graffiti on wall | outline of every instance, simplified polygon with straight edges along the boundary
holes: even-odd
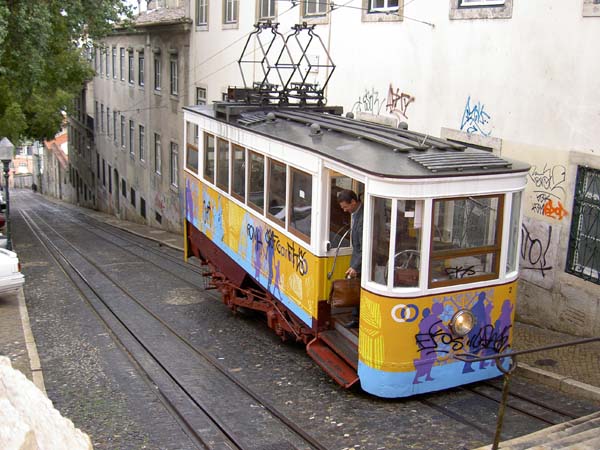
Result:
[[[360,112],[364,112],[376,115],[380,115],[385,106],[385,112],[394,115],[400,120],[408,119],[407,113],[408,107],[411,103],[415,101],[415,97],[405,92],[401,92],[399,88],[394,89],[393,85],[390,83],[385,101],[380,97],[380,93],[373,88],[369,89],[365,89],[363,94],[361,94],[353,105],[351,111],[355,113]]]
[[[471,104],[471,97],[468,96],[461,120],[460,130],[470,134],[480,134],[484,136],[491,136],[491,131],[490,126],[491,117],[485,109],[485,105],[478,101],[478,102]]]
[[[556,262],[560,231],[558,227],[524,216],[521,232],[520,265],[521,277],[526,280],[546,289],[551,289],[553,282],[552,276]]]
[[[566,183],[566,168],[561,165],[549,166],[546,164],[541,168],[533,165],[529,172],[529,178],[533,185],[533,190],[534,198],[532,204],[531,210],[538,214],[555,219],[560,220],[569,215],[568,211],[564,208],[563,204],[566,192],[564,187]]]
[[[365,112],[370,113],[375,115],[379,115],[383,104],[380,100],[379,96],[379,92],[373,88],[369,89],[371,90],[365,89],[363,94],[359,96],[357,100],[354,104],[351,110],[353,113],[360,112]]]
[[[407,109],[410,104],[415,101],[415,97],[400,91],[397,87],[395,91],[391,83],[388,90],[388,93],[386,105],[386,109],[388,113],[396,115],[400,120],[408,119],[407,113]]]

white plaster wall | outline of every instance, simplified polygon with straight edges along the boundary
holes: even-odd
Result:
[[[411,129],[439,136],[444,128],[446,136],[462,129],[465,138],[491,146],[504,157],[520,159],[533,166],[523,204],[528,222],[538,234],[553,228],[554,235],[551,271],[524,275],[519,307],[522,319],[559,330],[580,334],[598,334],[600,327],[599,286],[564,273],[568,245],[577,165],[600,168],[600,89],[600,59],[596,48],[600,38],[600,17],[583,17],[583,1],[514,0],[511,19],[450,20],[450,0],[405,0],[404,20],[393,22],[362,22],[361,15],[362,0],[342,2],[316,30],[328,47],[336,68],[327,90],[328,104],[342,105],[345,111],[373,113],[406,121]],[[208,101],[221,100],[221,93],[229,85],[242,85],[237,62],[256,18],[256,1],[241,0],[238,28],[222,29],[222,0],[210,0],[208,31],[199,31],[193,26],[191,52],[191,104],[197,86],[207,87]],[[539,192],[535,179],[548,170],[559,187],[551,189],[555,207],[559,198],[565,214],[543,214],[543,204],[536,204]],[[299,6],[289,11],[292,2],[277,2],[279,30],[285,34],[299,19]],[[390,112],[387,107],[390,85],[394,93],[405,94],[405,108],[399,99]],[[483,122],[463,121],[468,100],[472,119],[482,112]]]

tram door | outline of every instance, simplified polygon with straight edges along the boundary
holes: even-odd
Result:
[[[330,172],[329,231],[329,237],[330,247],[332,250],[350,248],[351,246],[350,232],[351,222],[351,214],[345,212],[340,208],[337,196],[342,190],[349,189],[354,191],[357,195],[360,201],[364,202],[364,183],[350,177],[334,171]]]

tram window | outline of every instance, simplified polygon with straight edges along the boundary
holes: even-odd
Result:
[[[503,202],[501,196],[488,196],[438,200],[434,200],[433,209],[430,267],[430,287],[463,283],[494,278],[498,276],[498,265],[500,253],[500,234]]]
[[[249,152],[249,183],[248,204],[257,210],[262,213],[264,206],[264,156],[253,152]]]
[[[520,234],[520,229],[519,225],[521,206],[521,192],[517,192],[512,194],[512,203],[509,230],[509,240],[507,252],[507,259],[506,272],[509,273],[517,270],[518,252],[518,238]]]
[[[217,139],[217,177],[216,184],[222,189],[228,193],[229,187],[229,142],[222,139]]]
[[[205,132],[204,139],[204,162],[203,175],[206,180],[214,184],[214,176],[215,154],[215,147],[214,136]]]
[[[285,225],[287,212],[286,209],[286,185],[287,187],[286,165],[276,161],[269,159],[268,169],[268,185],[267,196],[268,208],[267,212],[269,217],[279,223]]]
[[[289,229],[310,244],[312,213],[312,176],[309,174],[291,167],[290,169],[291,186],[290,191],[291,209],[289,223]]]
[[[191,144],[187,144],[186,163],[186,168],[190,170],[196,174],[198,173],[198,148]]]
[[[232,163],[233,167],[232,176],[232,194],[243,202],[245,198],[246,183],[245,168],[245,148],[233,144],[233,159]]]
[[[423,210],[421,201],[407,200],[397,200],[397,212],[395,232],[395,246],[393,266],[394,270],[394,279],[393,283],[394,287],[414,287],[418,286],[419,274],[422,215]]]
[[[380,284],[387,284],[387,272],[389,257],[391,218],[392,199],[373,197],[372,222],[371,234],[372,238],[371,263],[371,269],[370,280]]]

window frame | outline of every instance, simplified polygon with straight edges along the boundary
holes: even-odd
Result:
[[[504,0],[504,4],[476,4],[466,5],[462,3],[466,0],[451,0],[449,18],[453,20],[472,19],[504,19],[512,17],[513,5],[513,0]],[[480,3],[484,3],[480,0],[476,0]]]
[[[484,281],[498,279],[500,275],[502,248],[504,209],[506,197],[506,193],[499,193],[495,194],[436,198],[432,200],[431,212],[428,219],[431,224],[431,232],[429,238],[429,249],[427,273],[428,283],[428,289],[474,283]],[[460,249],[454,249],[434,251],[434,239],[436,235],[434,224],[435,222],[435,206],[436,202],[463,200],[471,198],[477,199],[488,198],[497,198],[498,201],[495,224],[495,242],[490,245]],[[432,275],[433,261],[448,259],[451,257],[460,257],[481,255],[482,254],[490,254],[494,255],[494,259],[492,272],[477,276],[462,278],[446,279],[438,281],[432,281]]]
[[[170,95],[174,96],[178,96],[179,79],[178,78],[178,55],[171,55],[169,60],[170,74]]]
[[[145,160],[145,126],[142,124],[138,124],[138,145],[139,157],[140,161],[144,162]]]
[[[600,268],[584,265],[579,263],[579,253],[581,250],[580,245],[584,239],[588,239],[600,242],[600,234],[598,237],[588,234],[584,234],[582,229],[585,219],[585,215],[583,211],[587,208],[594,209],[599,211],[596,217],[600,216],[600,192],[593,192],[590,196],[586,190],[586,177],[593,176],[600,181],[600,170],[590,167],[578,164],[577,168],[572,211],[565,272],[569,274],[595,284],[600,284]]]
[[[154,85],[153,87],[155,91],[161,91],[162,85],[162,64],[161,57],[160,53],[155,53],[153,59],[154,67],[153,65],[154,73]]]
[[[117,48],[118,47],[114,46],[112,48],[112,75],[113,79],[117,79],[116,63],[117,57]]]
[[[218,136],[216,140],[215,154],[214,181],[215,185],[224,191],[229,193],[230,179],[231,160],[230,149],[230,142]],[[220,176],[223,172],[220,172],[221,169],[220,164],[221,160],[220,159],[221,154],[226,154],[227,167],[226,174],[226,184],[221,183]]]
[[[135,123],[133,119],[129,119],[129,150],[130,156],[134,158],[135,156]]]
[[[222,6],[223,8],[222,20],[224,29],[233,28],[237,28],[239,23],[239,0],[223,0]]]
[[[133,49],[129,49],[128,52],[128,81],[131,85],[135,84],[135,62],[134,53]]]
[[[287,230],[296,237],[302,240],[307,244],[310,245],[311,241],[313,222],[313,216],[312,212],[313,208],[313,190],[314,176],[310,173],[292,166],[288,165],[287,172],[287,184],[286,191],[287,193],[286,206],[288,210],[286,216]],[[294,196],[292,191],[293,187],[295,172],[310,176],[310,184],[311,190],[310,197],[311,215],[309,231],[311,235],[307,235],[293,226],[292,214],[294,206],[293,201]]]
[[[138,55],[138,85],[142,87],[144,87],[145,83],[145,59],[144,52],[139,50]]]
[[[154,152],[154,170],[156,174],[161,175],[162,173],[162,153],[161,134],[154,132],[154,146],[153,144]]]
[[[231,158],[231,195],[238,200],[244,204],[246,200],[247,186],[247,168],[248,164],[247,149],[240,145],[232,143]],[[241,174],[234,169],[236,169],[235,158],[236,152],[241,150],[243,154],[243,162],[242,166],[243,170],[242,176],[243,196],[234,190],[234,186],[236,185],[237,175]]]
[[[178,188],[179,184],[178,159],[179,161],[178,145],[175,141],[170,141],[170,184],[173,188]]]
[[[272,177],[272,172],[273,166],[278,166],[279,168],[283,168],[284,180],[283,205],[285,212],[283,220],[279,219],[269,211],[269,207],[265,207],[265,211],[267,218],[284,228],[289,222],[288,218],[290,214],[288,204],[289,199],[288,190],[289,181],[288,176],[288,166],[284,163],[272,158],[267,158],[266,170],[267,176],[267,188],[265,191],[265,205],[269,205],[271,201],[271,195],[273,194]]]
[[[125,81],[125,48],[121,47],[119,56],[120,58],[120,66],[119,70],[120,78],[121,81]]]
[[[271,19],[275,19],[277,16],[277,4],[278,4],[277,0],[257,0],[256,11],[256,16],[258,21]],[[265,5],[267,5],[267,12],[265,15],[264,8]]]
[[[207,29],[208,24],[209,10],[209,0],[196,0],[195,4],[196,8],[195,15],[195,27],[200,28]]]

